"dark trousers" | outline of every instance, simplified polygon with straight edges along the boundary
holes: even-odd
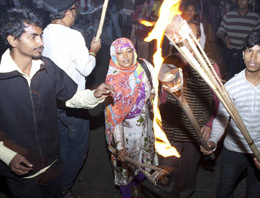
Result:
[[[230,151],[225,148],[223,148],[222,156],[220,164],[220,178],[217,189],[217,193],[216,197],[219,198],[232,198],[233,196],[233,192],[240,177],[243,172],[247,172],[246,193],[246,197],[249,198],[259,198],[260,196],[260,171],[255,168],[253,161],[253,156],[249,154],[246,154]]]
[[[61,167],[59,162],[57,161],[45,172],[34,178],[29,179],[25,179],[14,174],[12,175],[9,174],[6,178],[7,183],[10,190],[13,198],[62,198],[63,196],[62,192],[61,177]]]
[[[167,193],[166,197],[173,198],[190,198],[194,192],[195,191],[196,183],[196,177],[201,154],[199,150],[199,145],[194,143],[190,143],[188,142],[186,143],[173,143],[172,146],[174,146],[178,151],[181,156],[180,158],[174,157],[164,157],[166,158],[161,157],[160,160],[160,166],[169,171],[172,175],[174,179],[174,187],[172,192]]]
[[[72,187],[73,183],[81,168],[83,164],[88,149],[89,131],[89,120],[86,119],[86,110],[76,109],[67,109],[65,110],[61,109],[57,109],[58,123],[59,132],[60,136],[60,141],[61,159],[63,171],[63,179],[62,177],[63,190],[65,193],[68,189]]]
[[[132,29],[133,23],[131,19],[131,16],[124,14],[122,14],[123,26],[122,31],[122,35],[123,37],[130,38]]]
[[[232,49],[224,48],[224,59],[225,65],[227,69],[227,75],[226,80],[230,79],[231,78],[237,73],[238,73],[244,69],[245,67],[242,52],[243,50]]]

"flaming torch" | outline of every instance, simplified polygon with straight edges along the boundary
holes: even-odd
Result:
[[[125,156],[124,155],[124,159],[129,163],[130,163],[139,169],[139,171],[143,173],[150,182],[161,189],[167,191],[165,192],[169,192],[171,191],[174,184],[174,180],[173,178],[168,172],[161,168],[147,164],[136,161],[129,157]],[[153,172],[152,174],[151,174],[144,169],[144,167],[149,168],[154,171]]]
[[[183,78],[182,69],[170,64],[163,64],[161,68],[161,70],[158,77],[159,80],[162,84],[163,88],[167,90],[178,102],[186,114],[192,125],[199,139],[201,145],[208,151],[210,151],[210,149],[208,145],[206,140],[204,139],[197,121],[183,93]],[[213,161],[215,158],[213,152],[210,156],[210,157]]]
[[[235,106],[232,100],[226,90],[222,82],[219,78],[214,69],[207,56],[189,27],[186,21],[182,19],[178,12],[172,13],[175,6],[179,1],[168,0],[164,0],[161,9],[165,13],[171,13],[167,15],[167,18],[163,17],[161,14],[153,30],[146,39],[146,41],[150,41],[155,38],[160,37],[156,34],[161,33],[160,35],[162,37],[164,33],[170,41],[179,52],[186,60],[199,74],[211,88],[215,93],[242,133],[253,153],[259,162],[260,160],[260,154],[252,139]],[[155,28],[160,26],[161,30],[158,30]],[[155,62],[155,64],[161,65],[160,62]],[[166,25],[162,25],[163,22]]]
[[[181,157],[176,148],[172,147],[166,135],[163,131],[161,125],[161,117],[160,112],[158,108],[158,93],[159,87],[158,76],[161,66],[163,62],[161,45],[163,40],[164,35],[164,31],[168,23],[176,14],[180,14],[179,10],[180,0],[165,0],[162,4],[160,11],[160,16],[158,20],[155,24],[153,31],[149,33],[149,34],[145,41],[149,42],[154,39],[157,40],[157,50],[153,56],[154,60],[154,64],[155,66],[153,76],[153,84],[155,88],[155,95],[153,107],[154,117],[153,122],[154,130],[154,134],[156,139],[155,143],[155,147],[157,152],[164,157],[174,156]],[[147,25],[143,20],[141,23]],[[148,22],[148,26],[152,25]],[[165,12],[166,9],[169,12]]]
[[[155,66],[153,76],[153,84],[155,88],[155,95],[153,107],[154,116],[153,123],[155,136],[156,140],[155,143],[155,147],[158,153],[164,157],[174,156],[179,157],[180,157],[179,153],[177,151],[174,147],[172,147],[166,135],[163,131],[161,125],[161,117],[160,112],[158,108],[158,91],[159,87],[158,76],[160,69],[161,66],[163,62],[162,54],[162,50],[161,47],[164,35],[164,32],[168,23],[176,14],[180,14],[179,10],[180,0],[165,0],[162,4],[162,5],[159,12],[160,16],[154,27],[153,31],[151,32],[146,39],[144,40],[148,42],[154,39],[157,40],[157,50],[153,56],[154,60],[154,64]]]

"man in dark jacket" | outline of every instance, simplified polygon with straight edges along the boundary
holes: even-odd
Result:
[[[0,65],[0,169],[0,173],[5,176],[13,197],[47,197],[63,197],[61,182],[59,142],[57,129],[56,106],[56,99],[64,101],[66,106],[77,108],[93,108],[107,96],[114,93],[112,87],[102,83],[95,91],[86,90],[79,92],[75,83],[65,72],[58,67],[49,59],[41,56],[43,45],[41,37],[42,33],[42,19],[36,14],[27,8],[21,8],[17,7],[9,10],[0,20],[0,33],[9,48],[3,55]]]

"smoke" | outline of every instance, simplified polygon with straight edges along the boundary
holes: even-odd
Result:
[[[87,8],[88,6],[88,10],[84,12],[85,11],[81,10],[81,15],[92,14],[96,12],[97,11],[102,9],[103,5],[99,5],[98,7],[94,7],[92,4],[88,4]]]

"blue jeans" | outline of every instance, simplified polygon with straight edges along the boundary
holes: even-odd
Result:
[[[131,34],[132,28],[133,23],[131,19],[131,16],[127,15],[123,13],[122,12],[122,16],[121,14],[123,23],[122,32],[122,36],[128,38],[130,38]]]
[[[114,40],[113,35],[113,30],[114,30],[116,38],[118,38],[122,37],[121,30],[119,24],[119,14],[114,4],[111,9],[109,11],[111,20],[109,24],[108,30],[107,32],[110,39],[112,41]]]
[[[246,171],[247,175],[246,190],[246,197],[249,198],[259,198],[260,194],[260,171],[255,168],[253,161],[253,156],[249,154],[240,153],[227,150],[226,148],[223,148],[222,157],[220,164],[220,179],[218,184],[216,197],[219,198],[232,198],[233,196],[233,192],[240,177],[242,173]]]
[[[62,183],[64,192],[68,191],[68,189],[72,187],[74,181],[79,172],[79,171],[83,164],[88,149],[89,131],[89,120],[86,119],[86,110],[78,109],[67,109],[65,110],[61,109],[57,109],[58,125],[60,137],[60,141],[61,159],[63,171],[63,179]]]

